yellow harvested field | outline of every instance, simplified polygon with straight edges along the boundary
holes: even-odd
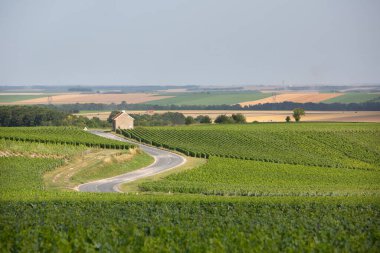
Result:
[[[130,93],[126,94],[67,94],[51,96],[50,102],[48,97],[38,98],[20,101],[8,104],[45,104],[49,103],[56,104],[61,104],[84,103],[104,103],[108,104],[115,103],[121,103],[123,100],[130,104],[142,103],[150,101],[158,100],[173,97],[171,96],[158,96],[154,94],[142,93]]]
[[[262,99],[240,103],[241,106],[252,105],[270,103],[279,103],[287,101],[288,102],[305,103],[309,102],[318,103],[328,99],[334,98],[342,95],[342,93],[326,93],[310,92],[308,93],[288,93],[280,94]]]
[[[335,122],[380,122],[380,111],[359,111],[357,112],[353,111],[306,111],[306,115],[302,117],[301,121],[312,121]],[[213,111],[207,110],[201,111],[188,110],[184,111],[170,111],[173,112],[178,112],[182,113],[186,116],[191,116],[195,117],[199,115],[209,115],[213,119],[222,114],[230,115],[234,113],[241,113],[245,115],[248,122],[258,121],[259,122],[285,122],[286,116],[292,116],[292,111]],[[110,112],[96,112],[92,113],[82,113],[76,115],[81,115],[90,118],[97,117],[103,120],[107,119],[110,113]],[[164,113],[169,111],[156,111],[152,112],[140,111],[128,111],[128,113],[133,114],[141,114]]]

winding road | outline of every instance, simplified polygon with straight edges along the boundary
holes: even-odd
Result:
[[[100,131],[95,131],[88,131],[99,136],[119,141],[132,143],[138,146],[146,153],[150,155],[155,159],[154,163],[144,168],[140,169],[114,177],[95,181],[79,185],[77,188],[78,191],[85,192],[121,192],[118,187],[120,184],[137,180],[146,177],[150,176],[172,169],[181,165],[185,163],[186,159],[183,157],[174,153],[127,140],[123,138],[117,136],[111,133],[107,133]]]

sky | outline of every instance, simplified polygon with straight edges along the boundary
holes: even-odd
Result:
[[[211,85],[222,85],[226,86],[268,84],[339,84],[380,83],[380,0],[203,0],[118,0],[0,0],[0,85]]]

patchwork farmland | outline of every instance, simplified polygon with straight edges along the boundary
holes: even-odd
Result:
[[[9,96],[5,95],[0,96],[0,103],[5,104],[37,105],[38,104],[64,104],[87,103],[103,103],[107,104],[116,103],[120,103],[124,101],[128,101],[128,103],[143,103],[147,102],[172,97],[170,96],[160,96],[155,94],[141,93],[115,94],[78,94],[72,93],[70,94],[60,94],[49,96],[51,95],[40,95],[36,98],[28,99],[23,99],[22,100],[23,96],[21,96],[17,99],[14,94]]]
[[[268,91],[264,92],[256,91],[243,91],[219,92],[215,91],[207,92],[178,92],[178,90],[170,91],[171,90],[152,93],[60,93],[55,94],[33,93],[0,93],[0,104],[16,104],[25,105],[48,104],[102,103],[108,104],[115,103],[120,103],[124,101],[130,104],[142,104],[159,105],[163,106],[168,105],[221,105],[225,104],[230,105],[239,104],[242,106],[272,103],[292,102],[301,103],[362,103],[371,101],[375,101],[380,98],[380,93],[359,92],[353,93],[336,92],[332,93],[308,92],[304,91],[300,92],[284,92]]]

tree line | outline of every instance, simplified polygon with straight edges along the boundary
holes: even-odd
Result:
[[[112,118],[121,111],[112,111],[107,120],[101,120],[97,117],[90,119],[86,117],[73,115],[71,113],[58,110],[54,107],[53,108],[42,106],[22,106],[17,105],[13,106],[0,106],[0,126],[12,127],[25,126],[73,126],[95,128],[111,128],[112,124]],[[147,114],[130,114],[135,120],[135,126],[156,126],[179,125],[198,123],[211,123],[210,117],[206,115],[205,116],[201,115],[195,118],[190,117],[185,117],[182,113],[174,112],[169,112],[161,114],[155,114],[151,115]]]
[[[86,117],[73,115],[67,112],[40,106],[16,106],[0,106],[0,126],[16,127],[19,126],[74,126],[94,128],[110,128],[112,125],[112,120],[120,111],[112,111],[107,120],[101,120],[96,117],[90,119]],[[134,119],[134,126],[161,126],[180,125],[203,124],[210,124],[213,122],[217,124],[242,124],[247,123],[246,118],[243,114],[239,113],[233,114],[230,116],[223,114],[216,117],[214,121],[207,115],[198,115],[197,117],[187,116],[178,112],[168,112],[160,114],[158,113],[152,114],[130,114]],[[304,108],[297,108],[293,110],[293,117],[297,123],[299,122],[302,116],[306,114]],[[284,119],[287,123],[291,121],[289,116]]]
[[[58,109],[66,112],[77,113],[84,110],[101,111],[126,110],[292,110],[295,108],[303,108],[309,111],[380,111],[380,102],[350,103],[347,104],[343,103],[333,103],[329,104],[321,103],[296,103],[292,102],[272,103],[244,106],[243,107],[238,104],[234,105],[226,105],[228,104],[220,105],[164,105],[142,104],[129,104],[125,102],[118,104],[105,104],[97,103],[79,104],[45,105],[45,107]]]
[[[111,124],[106,121],[103,121],[98,118],[88,119],[87,117],[71,115],[70,113],[50,108],[39,106],[22,106],[17,105],[13,106],[0,106],[0,126],[12,127],[23,126],[74,126],[85,127],[98,128],[111,127]]]
[[[96,117],[89,119],[86,117],[73,115],[67,112],[40,106],[22,106],[16,105],[14,106],[0,106],[0,126],[14,127],[21,126],[73,126],[95,128],[110,128],[112,125],[112,118],[121,111],[113,111],[107,120],[101,120]],[[176,112],[168,112],[161,114],[156,113],[152,115],[146,114],[130,114],[135,120],[135,126],[165,126],[172,125],[209,124],[213,122],[208,115],[200,115],[196,117],[188,116],[186,117],[184,114]],[[244,115],[240,114],[235,114],[231,116],[221,115],[216,118],[215,123],[245,123],[246,121]]]

